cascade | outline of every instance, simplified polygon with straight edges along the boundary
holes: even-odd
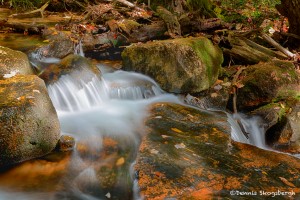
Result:
[[[138,184],[135,177],[133,168],[140,140],[144,131],[143,121],[147,115],[147,110],[152,103],[159,102],[170,102],[182,104],[180,100],[174,95],[165,93],[158,85],[155,81],[148,77],[137,73],[109,70],[101,70],[103,76],[91,75],[89,71],[82,73],[80,77],[76,76],[66,75],[61,76],[55,83],[48,85],[48,89],[50,97],[57,111],[61,126],[62,134],[72,135],[76,139],[76,143],[84,146],[86,151],[92,155],[86,155],[81,153],[75,149],[72,154],[66,175],[61,181],[56,192],[22,192],[14,191],[10,192],[8,188],[0,188],[0,199],[32,200],[47,199],[69,199],[90,200],[116,198],[114,192],[122,190],[122,186],[117,185],[114,191],[106,191],[101,188],[97,170],[101,165],[105,165],[110,162],[111,157],[100,160],[96,156],[101,154],[104,148],[104,140],[108,137],[121,140],[122,146],[129,147],[127,161],[129,165],[118,171],[116,175],[118,184],[129,184],[131,188],[131,198],[136,200],[143,199],[139,194]],[[250,118],[240,114],[231,116],[233,115],[228,114],[228,120],[232,128],[232,139],[239,142],[255,145],[261,148],[267,148],[264,142],[264,131],[262,127],[258,126],[260,119],[256,117]],[[246,131],[250,133],[248,140],[244,135],[235,120],[240,120]],[[82,44],[76,52],[80,54],[82,48]],[[91,77],[88,82],[85,76]]]

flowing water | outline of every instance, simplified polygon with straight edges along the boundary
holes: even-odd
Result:
[[[32,183],[29,181],[34,181],[45,172],[36,171],[37,177],[32,177],[23,170],[30,168],[26,165],[35,166],[29,162],[19,169],[10,171],[16,178],[16,182],[23,178],[28,179],[28,185],[21,186],[12,180],[8,183],[4,184],[0,181],[0,185],[9,185],[13,187],[2,187],[2,192],[0,188],[0,199],[76,199],[139,199],[139,194],[134,174],[133,165],[141,138],[144,132],[143,121],[147,115],[147,110],[152,103],[159,102],[172,102],[181,103],[174,95],[164,93],[154,81],[148,77],[140,74],[121,71],[107,70],[104,69],[101,77],[94,75],[90,81],[85,81],[84,77],[77,81],[73,76],[66,75],[62,76],[57,82],[48,86],[49,94],[57,111],[61,126],[62,134],[71,135],[76,139],[77,147],[72,153],[62,168],[63,174],[58,176],[56,181]],[[116,176],[114,180],[107,179],[100,177],[101,173]],[[109,187],[101,188],[106,182],[114,181]],[[31,189],[32,185],[39,185],[39,190]],[[112,172],[102,171],[110,167]],[[107,140],[115,145],[109,146]],[[39,168],[45,168],[43,162]],[[50,170],[57,172],[55,167]],[[32,176],[34,172],[35,168],[32,168]],[[51,186],[46,186],[41,184],[50,184]],[[57,166],[61,166],[58,162]]]
[[[61,126],[62,134],[74,136],[77,146],[73,152],[56,158],[56,155],[44,158],[26,162],[0,175],[0,200],[10,199],[19,200],[34,200],[47,199],[54,200],[67,199],[74,200],[115,199],[140,199],[138,187],[133,168],[140,140],[145,132],[143,122],[148,113],[149,106],[156,102],[173,102],[182,104],[176,96],[166,93],[150,78],[140,74],[118,70],[108,70],[103,66],[99,66],[103,76],[93,75],[87,82],[83,73],[79,80],[69,75],[61,76],[57,82],[48,86],[49,94],[57,111]],[[237,141],[255,145],[265,149],[263,129],[258,126],[259,118],[247,118],[242,115],[232,116],[228,114],[228,120],[232,126],[232,138]],[[237,119],[241,121],[246,131],[251,133],[248,140],[241,132],[241,127],[236,123]],[[91,72],[87,71],[87,76],[91,77]],[[81,55],[80,49],[77,53]]]

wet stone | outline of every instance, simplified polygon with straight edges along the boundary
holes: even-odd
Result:
[[[64,152],[65,151],[69,151],[73,150],[73,149],[75,145],[75,140],[72,136],[66,135],[62,135],[59,140],[56,148],[60,151]]]
[[[224,113],[209,112],[201,110],[197,110],[179,105],[166,103],[160,103],[153,105],[151,113],[146,122],[149,132],[142,141],[137,158],[135,169],[138,175],[138,183],[141,191],[141,195],[148,199],[166,199],[170,198],[183,199],[210,199],[217,198],[240,199],[240,196],[231,195],[229,191],[234,190],[251,192],[252,191],[292,191],[296,193],[293,197],[300,198],[300,184],[299,180],[300,168],[300,163],[298,159],[287,155],[260,149],[250,145],[234,142],[230,138],[231,128]],[[265,199],[265,196],[255,195],[249,199]]]

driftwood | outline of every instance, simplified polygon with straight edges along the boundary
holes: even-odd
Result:
[[[49,0],[48,2],[44,4],[41,8],[28,12],[24,13],[19,13],[10,15],[9,17],[14,18],[27,18],[42,17],[43,19],[44,15],[44,12],[47,7],[48,7],[49,3]]]
[[[145,11],[145,10],[128,1],[124,0],[115,0],[118,2],[122,4],[131,8],[133,8],[139,11]]]

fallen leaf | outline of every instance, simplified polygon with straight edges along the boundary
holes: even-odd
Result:
[[[118,159],[116,163],[117,166],[120,166],[124,164],[125,162],[125,161],[124,157],[122,157]]]
[[[3,77],[4,78],[10,78],[15,76],[19,71],[20,70],[16,70],[12,71],[8,74],[4,74]]]
[[[37,93],[41,93],[40,92],[39,90],[33,90],[33,92]]]
[[[292,183],[288,181],[288,180],[283,177],[279,177],[280,180],[285,184],[291,187],[297,187]]]
[[[237,82],[236,84],[235,82],[235,86],[238,88],[241,88],[245,86],[241,83]]]
[[[162,135],[161,134],[162,138],[167,138],[171,136],[166,135]]]
[[[213,98],[214,98],[218,97],[218,94],[216,93],[211,93],[210,97],[211,96]]]
[[[159,151],[155,149],[151,149],[150,152],[152,154],[158,154],[159,152]]]
[[[176,128],[171,128],[171,130],[178,133],[182,133],[182,131]]]
[[[176,149],[181,149],[186,147],[185,144],[182,143],[174,145]]]

